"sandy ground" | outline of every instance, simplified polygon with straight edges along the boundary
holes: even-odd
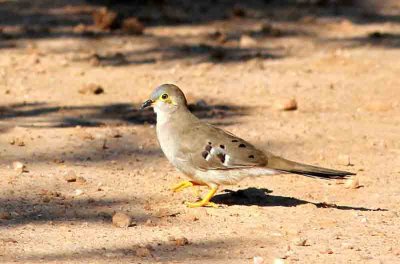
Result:
[[[50,5],[44,1],[30,2],[1,1],[0,68],[0,263],[252,263],[255,256],[263,257],[265,263],[400,263],[400,59],[400,9],[394,7],[372,18],[356,10],[343,9],[338,16],[312,9],[295,7],[274,9],[249,7],[243,17],[214,18],[210,8],[210,20],[199,19],[194,23],[147,23],[144,34],[139,36],[127,35],[117,31],[83,32],[75,25],[91,23],[91,12],[95,6],[79,1],[57,1]],[[163,83],[175,83],[183,89],[196,114],[205,120],[243,137],[261,148],[294,160],[358,173],[359,188],[349,188],[344,181],[322,181],[295,175],[281,175],[247,179],[236,186],[224,186],[214,200],[221,208],[187,209],[182,202],[197,199],[191,190],[173,194],[169,187],[185,178],[165,160],[156,140],[153,114],[136,110],[155,87]],[[111,216],[118,211],[133,217],[133,225],[127,228],[112,226]],[[275,105],[290,98],[297,99],[298,111],[279,111]],[[105,92],[99,95],[78,92],[89,84],[101,86]],[[169,8],[165,17],[182,15],[179,9]],[[17,160],[27,166],[23,173],[13,168]],[[67,182],[66,175],[79,178],[74,182]]]

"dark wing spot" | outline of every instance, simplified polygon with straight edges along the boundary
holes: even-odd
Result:
[[[239,148],[246,148],[246,145],[242,143],[239,145]]]
[[[220,145],[220,148],[225,149],[225,146],[224,145]]]
[[[201,154],[204,159],[206,159],[208,157],[209,153],[208,151],[203,151]]]
[[[248,158],[253,159],[254,159],[254,155],[249,155]]]
[[[220,160],[223,164],[225,161],[225,154],[221,153],[220,152],[217,156]]]
[[[239,142],[237,139],[233,139],[232,142]]]
[[[209,145],[213,144],[211,143],[213,142],[208,142]]]
[[[207,145],[205,148],[206,151],[209,152],[211,151],[212,147],[211,145]]]

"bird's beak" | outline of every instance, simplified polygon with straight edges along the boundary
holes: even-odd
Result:
[[[155,102],[154,101],[150,99],[148,100],[147,100],[141,105],[140,110],[143,110],[151,106],[153,106],[151,105]]]

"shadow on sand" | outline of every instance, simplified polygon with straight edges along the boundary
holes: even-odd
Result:
[[[377,208],[370,208],[349,206],[330,204],[322,202],[318,203],[313,202],[299,199],[291,197],[280,196],[276,195],[269,195],[273,191],[263,188],[247,188],[247,189],[235,191],[229,190],[225,190],[226,193],[220,194],[215,196],[212,201],[218,204],[222,204],[230,206],[233,205],[239,205],[250,206],[254,205],[266,207],[282,206],[287,207],[294,207],[299,205],[308,204],[312,204],[319,208],[332,208],[340,210],[372,211],[388,211],[387,209]]]

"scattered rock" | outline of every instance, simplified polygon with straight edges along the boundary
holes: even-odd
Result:
[[[76,182],[79,184],[83,184],[81,185],[86,184],[87,180],[86,182],[86,179],[83,177],[80,176],[76,178]]]
[[[121,138],[123,136],[121,132],[116,130],[114,131],[112,131],[112,137],[115,138]]]
[[[291,99],[279,101],[275,104],[275,108],[278,110],[287,111],[294,111],[298,109],[298,105],[296,99],[294,98]]]
[[[94,54],[90,57],[89,61],[90,65],[95,66],[100,66],[101,64],[101,58],[98,54]]]
[[[226,34],[221,32],[222,31],[217,30],[213,32],[208,35],[208,37],[222,44],[226,42],[228,38]]]
[[[341,154],[337,157],[339,158],[337,159],[339,164],[341,165],[350,166],[352,165],[350,160],[350,156],[346,154]]]
[[[123,31],[129,34],[139,35],[143,34],[145,28],[143,24],[138,19],[134,17],[131,17],[123,20],[122,27]]]
[[[263,264],[264,263],[264,259],[263,258],[259,256],[255,256],[253,259],[253,263],[256,264]]]
[[[332,249],[328,248],[326,249],[321,251],[320,253],[323,254],[333,254],[334,253]]]
[[[246,16],[246,12],[244,8],[240,6],[234,6],[232,10],[232,15],[236,17],[244,17]]]
[[[132,218],[128,215],[122,212],[118,212],[113,215],[112,220],[113,225],[120,228],[127,228],[132,225]]]
[[[307,240],[306,238],[298,237],[299,238],[295,238],[292,242],[293,242],[293,245],[298,246],[306,246]]]
[[[151,250],[147,247],[140,247],[138,248],[137,248],[135,252],[136,256],[141,257],[146,257],[151,256]]]
[[[285,259],[277,258],[275,260],[274,258],[273,264],[284,264],[285,263],[284,260]]]
[[[145,226],[153,227],[157,225],[153,220],[149,219],[147,219],[145,223]]]
[[[17,172],[20,173],[27,172],[25,164],[22,164],[24,163],[18,161],[14,161],[12,164],[13,169]]]
[[[68,182],[76,182],[77,178],[75,171],[71,170],[69,171],[68,171],[64,177],[64,179]]]
[[[61,164],[65,163],[65,160],[56,158],[56,159],[53,160],[53,162],[57,164]]]
[[[105,7],[104,7],[94,11],[92,15],[93,20],[96,27],[102,30],[106,30],[115,29],[118,25],[118,14],[115,12],[110,10]]]
[[[350,244],[352,243],[343,242],[341,245],[342,248],[347,249],[354,249],[354,245]]]
[[[14,243],[12,244],[18,243],[18,241],[12,238],[3,238],[0,240],[4,243]]]
[[[21,147],[25,146],[25,143],[23,139],[19,138],[13,138],[8,142],[12,145],[16,145]]]
[[[85,193],[84,192],[84,191],[80,189],[76,189],[74,192],[75,197],[76,196],[79,196]]]
[[[181,237],[177,238],[173,236],[169,236],[168,239],[168,241],[172,242],[177,246],[183,246],[189,244],[189,240],[186,238],[185,237]]]
[[[350,178],[345,182],[345,183],[344,187],[348,189],[357,189],[361,187],[360,183],[359,182],[359,178],[355,176],[354,176]]]
[[[11,218],[11,214],[8,212],[0,212],[0,220],[10,220]]]
[[[188,239],[184,237],[179,237],[181,238],[176,238],[174,241],[176,246],[184,246],[189,244],[189,240]]]
[[[99,85],[92,83],[91,83],[84,86],[80,89],[79,88],[79,93],[84,94],[93,94],[98,95],[104,93],[104,89]]]
[[[246,48],[255,47],[253,46],[257,45],[257,41],[253,38],[250,36],[246,35],[242,35],[240,39],[240,40],[239,44],[241,48]]]
[[[103,139],[102,149],[104,150],[108,149],[107,143],[107,139]]]

